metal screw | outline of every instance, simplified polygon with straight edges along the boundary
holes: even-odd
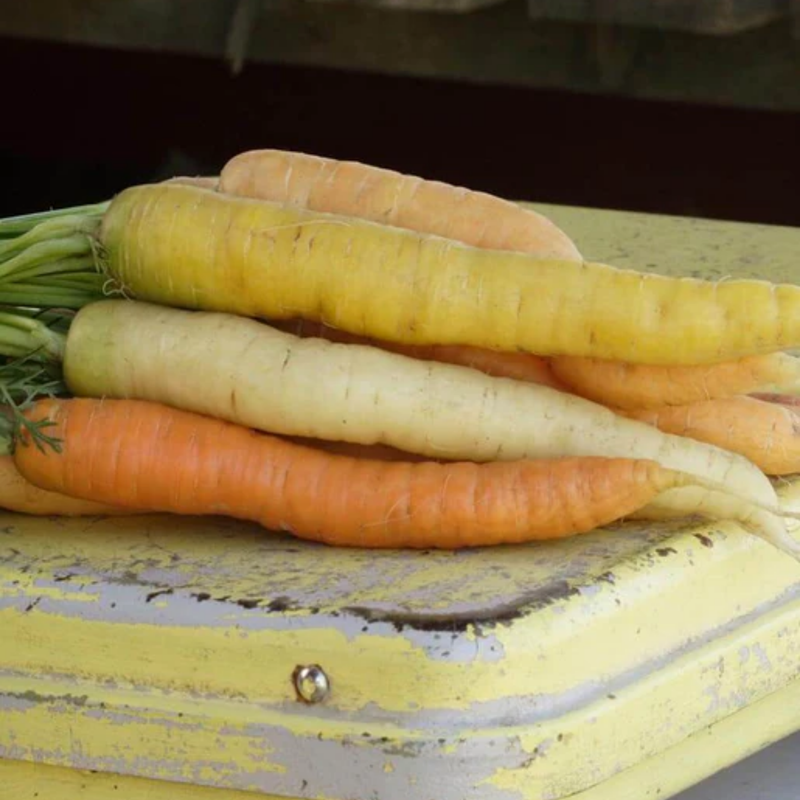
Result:
[[[300,698],[307,703],[319,703],[326,698],[330,690],[330,683],[327,675],[320,666],[314,665],[297,666],[294,675],[294,684]]]

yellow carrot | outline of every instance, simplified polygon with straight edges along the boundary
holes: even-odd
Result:
[[[353,333],[405,344],[457,344],[546,355],[566,354],[649,363],[708,363],[800,345],[800,287],[748,280],[715,282],[640,273],[595,263],[538,259],[526,254],[474,248],[453,241],[352,218],[312,212],[178,184],[163,184],[128,188],[114,199],[105,215],[101,235],[106,271],[132,296],[158,303],[277,319],[300,317],[318,320]]]

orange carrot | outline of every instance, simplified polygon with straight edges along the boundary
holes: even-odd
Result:
[[[778,351],[771,354],[747,357],[712,365],[690,366],[655,366],[577,357],[561,357],[550,360],[550,368],[553,375],[577,394],[603,404],[628,409],[638,409],[687,404],[705,400],[753,393],[775,386],[787,390],[800,388],[800,359]]]
[[[382,462],[333,455],[212,418],[140,400],[43,399],[27,412],[31,420],[51,419],[50,435],[61,440],[61,452],[27,445],[24,432],[13,458],[25,478],[46,489],[101,502],[180,514],[223,515],[255,521],[271,529],[285,529],[303,538],[345,546],[451,548],[564,537],[592,530],[645,506],[656,494],[693,479],[646,460],[589,458],[487,463]]]
[[[118,505],[100,503],[73,497],[39,488],[25,479],[19,472],[11,455],[0,456],[0,508],[14,512],[40,516],[54,515],[60,516],[128,515],[142,513],[135,509],[124,508]]]
[[[477,347],[454,345],[434,345],[424,346],[406,345],[363,337],[331,327],[320,322],[298,318],[288,321],[270,321],[270,325],[303,338],[316,337],[339,343],[368,345],[422,360],[454,364],[473,368],[491,376],[510,378],[545,385],[563,391],[568,391],[566,384],[556,378],[551,369],[549,360],[532,354],[523,353],[499,352]]]
[[[776,402],[758,397],[738,396],[718,398],[679,406],[662,406],[657,408],[618,410],[621,415],[651,424],[665,432],[695,439],[741,454],[753,462],[767,474],[775,476],[800,473],[800,409],[797,402]],[[765,394],[766,399],[780,396]]]
[[[580,253],[570,238],[545,216],[514,203],[491,195],[356,162],[341,161],[306,154],[275,150],[257,150],[239,154],[227,162],[219,176],[219,191],[229,194],[271,200],[317,211],[335,211],[393,226],[427,232],[476,246],[532,253],[551,258],[580,259]]]

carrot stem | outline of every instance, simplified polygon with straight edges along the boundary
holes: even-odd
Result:
[[[88,304],[97,300],[102,296],[96,291],[67,287],[48,289],[44,289],[37,284],[32,285],[20,284],[21,285],[11,284],[0,288],[0,305],[13,305],[73,309],[77,310]]]
[[[22,267],[15,271],[11,279],[14,283],[33,278],[39,278],[47,276],[60,276],[66,274],[80,273],[97,274],[92,256],[74,256],[76,257],[59,258],[48,262],[31,264],[28,268]],[[0,286],[4,282],[0,280]]]
[[[15,313],[2,310],[0,314],[0,355],[15,357],[31,355],[37,353],[46,360],[50,360],[60,363],[63,359],[66,342],[65,335],[52,329],[42,321]]]
[[[83,236],[92,235],[96,232],[98,223],[88,216],[67,215],[43,222],[21,235],[0,241],[0,260],[4,260],[14,254],[19,253],[37,244],[71,238],[75,236]]]
[[[0,239],[4,239],[21,236],[42,223],[54,219],[78,215],[93,218],[100,219],[107,209],[110,201],[104,201],[100,203],[84,205],[14,216],[0,220]]]
[[[76,233],[69,236],[35,243],[30,245],[21,252],[0,264],[0,278],[5,279],[14,277],[19,273],[30,275],[38,266],[73,257],[91,257],[92,247],[89,237],[85,234]]]

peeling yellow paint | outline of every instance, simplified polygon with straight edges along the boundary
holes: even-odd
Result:
[[[784,689],[771,694],[736,713],[687,737],[671,748],[617,773],[611,778],[571,796],[568,800],[641,800],[645,797],[669,798],[713,773],[793,732],[796,728],[796,710],[800,705],[800,680],[795,680]],[[18,761],[0,761],[0,800],[112,800],[117,797],[123,800],[268,800],[298,800],[291,797],[167,782]]]
[[[613,765],[612,774],[634,767],[639,761],[656,758],[661,751],[678,745],[687,737],[736,713],[787,687],[800,687],[800,600],[722,637],[707,648],[689,652],[665,668],[634,684],[608,694],[592,707],[590,725],[584,708],[551,722],[538,724],[519,731],[518,740],[522,749],[533,759],[529,770],[499,770],[486,784],[513,791],[526,798],[570,797],[584,789],[593,771],[608,778],[609,765]],[[743,750],[752,742],[755,730],[741,730],[721,748],[720,759],[731,758],[730,753]],[[747,642],[754,643],[770,656],[771,668],[753,660],[742,667],[738,652]]]
[[[503,656],[489,661],[472,652],[463,662],[431,657],[420,645],[393,629],[374,634],[347,635],[330,620],[303,628],[247,630],[205,626],[199,614],[197,626],[113,622],[113,613],[100,620],[43,611],[41,603],[28,611],[17,608],[0,609],[0,630],[7,645],[0,655],[0,668],[22,671],[71,674],[79,678],[147,685],[164,689],[246,697],[265,702],[292,702],[296,698],[290,675],[299,663],[320,663],[332,677],[334,685],[328,706],[354,712],[368,704],[393,712],[413,712],[413,705],[466,710],[474,704],[495,700],[500,684],[505,698],[535,694],[558,695],[588,681],[600,680],[658,657],[669,642],[676,646],[774,599],[800,579],[800,565],[731,525],[694,529],[731,540],[710,549],[702,546],[690,532],[670,538],[671,552],[655,566],[651,552],[615,565],[615,584],[595,583],[592,592],[583,597],[579,589],[536,612],[491,629]],[[47,597],[66,602],[75,591],[69,588],[61,598],[54,587]],[[473,627],[461,640],[475,644],[479,637]],[[23,546],[27,525],[12,540]],[[392,667],[392,681],[381,680],[389,663]],[[175,597],[163,601],[167,608]],[[0,587],[0,598],[9,594]]]

